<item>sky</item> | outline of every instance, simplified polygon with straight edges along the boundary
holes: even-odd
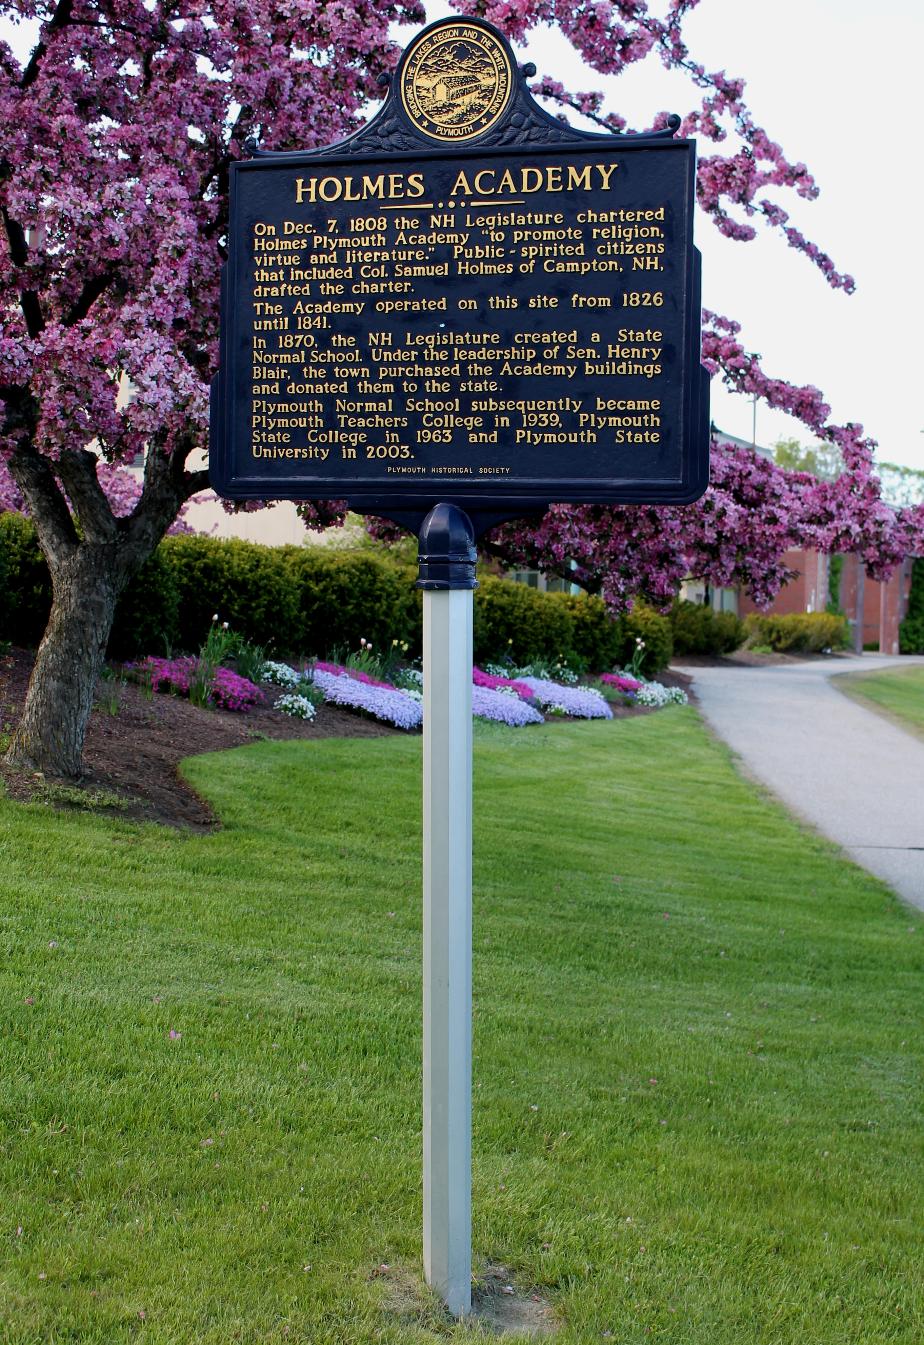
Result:
[[[758,240],[741,244],[722,238],[704,214],[697,215],[696,240],[703,254],[704,305],[740,321],[744,346],[761,354],[766,373],[821,388],[837,422],[859,421],[880,444],[879,459],[924,469],[924,400],[922,396],[924,290],[920,242],[924,212],[916,91],[920,86],[919,53],[924,32],[924,3],[914,0],[826,0],[702,0],[684,26],[692,56],[708,68],[745,77],[752,114],[791,159],[805,161],[822,191],[816,202],[804,202],[785,190],[775,195],[797,226],[858,281],[854,296],[831,290],[815,266],[766,230]],[[587,69],[561,35],[543,29],[515,53],[576,90],[604,89],[609,110],[619,111],[631,125],[645,126],[659,109],[686,113],[696,92],[685,76],[665,71],[654,57],[616,77],[602,77]],[[713,380],[712,417],[721,429],[750,441],[754,424],[752,399],[727,393]],[[756,440],[766,446],[783,437],[812,438],[800,423],[758,404]],[[22,53],[27,35],[0,20],[0,33]],[[426,0],[429,21],[452,12],[445,0]],[[394,30],[403,46],[414,36],[410,28]],[[662,11],[665,0],[650,0],[653,13]]]
[[[878,459],[924,469],[924,286],[922,280],[924,201],[918,133],[921,41],[924,36],[924,4],[916,0],[822,0],[702,0],[684,24],[691,55],[708,69],[743,77],[753,116],[792,160],[805,162],[821,190],[817,201],[804,202],[787,190],[775,194],[794,224],[858,282],[853,296],[831,290],[816,267],[768,231],[751,243],[725,240],[701,211],[696,216],[696,242],[703,254],[703,305],[740,321],[744,347],[760,353],[766,374],[822,389],[836,423],[859,422],[880,444]],[[574,90],[605,90],[608,108],[641,128],[661,109],[685,113],[694,106],[695,89],[684,75],[665,71],[655,56],[616,77],[602,77],[586,67],[561,35],[545,29],[515,53]],[[719,428],[751,441],[753,401],[726,391],[712,380],[712,415]],[[757,404],[757,442],[769,445],[784,437],[811,443],[811,433],[796,420]],[[453,12],[443,0],[427,0],[428,21]],[[663,0],[649,0],[653,13],[663,12]],[[401,28],[398,40],[406,44],[411,33]]]

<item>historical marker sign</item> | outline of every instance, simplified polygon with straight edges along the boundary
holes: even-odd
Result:
[[[406,50],[384,109],[368,127],[339,145],[305,154],[263,154],[232,166],[231,209],[221,340],[221,369],[213,392],[212,477],[218,493],[235,498],[343,498],[367,513],[419,510],[446,498],[469,510],[508,513],[550,502],[688,502],[702,494],[708,477],[708,383],[699,363],[699,258],[692,242],[694,144],[666,132],[643,136],[589,135],[565,127],[534,104],[505,40],[484,22],[446,20],[427,28]]]
[[[692,243],[694,147],[671,132],[631,137],[580,134],[549,116],[532,100],[504,37],[479,19],[435,23],[410,44],[398,67],[393,93],[371,124],[342,144],[306,154],[267,154],[232,166],[228,264],[223,279],[220,372],[213,385],[210,471],[215,490],[234,499],[347,499],[353,508],[420,526],[424,685],[424,845],[423,1255],[426,1278],[456,1316],[471,1306],[471,723],[472,613],[477,530],[553,502],[690,502],[704,491],[708,476],[708,382],[699,362],[699,259]]]

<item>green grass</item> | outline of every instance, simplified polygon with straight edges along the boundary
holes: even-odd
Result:
[[[889,669],[873,673],[849,674],[836,678],[834,684],[837,688],[896,722],[902,727],[924,736],[924,666],[913,665],[905,668]]]
[[[799,828],[739,777],[690,709],[638,719],[522,730],[480,729],[476,741],[474,1247],[550,1297],[565,1324],[559,1341],[717,1345],[921,1344],[921,923],[880,885]],[[0,1340],[6,1343],[369,1345],[479,1339],[473,1327],[448,1325],[425,1298],[388,1310],[389,1278],[372,1274],[381,1262],[416,1274],[420,1259],[420,1051],[419,738],[262,744],[187,762],[188,778],[216,804],[226,828],[208,837],[0,801],[0,1010],[5,1041],[0,1099]]]

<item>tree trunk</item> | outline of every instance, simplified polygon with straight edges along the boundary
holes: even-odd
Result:
[[[96,684],[111,631],[117,600],[128,577],[119,562],[116,545],[96,545],[84,541],[52,567],[53,600],[48,625],[42,639],[28,688],[23,714],[10,745],[5,761],[16,768],[78,779],[82,773],[82,751]]]

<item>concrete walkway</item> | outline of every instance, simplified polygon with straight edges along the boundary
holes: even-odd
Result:
[[[924,910],[924,741],[837,691],[831,681],[835,674],[924,664],[924,658],[865,656],[766,666],[688,667],[703,713],[714,730],[739,756],[748,772],[775,793],[791,810],[841,846],[854,861],[889,884],[902,898]]]

